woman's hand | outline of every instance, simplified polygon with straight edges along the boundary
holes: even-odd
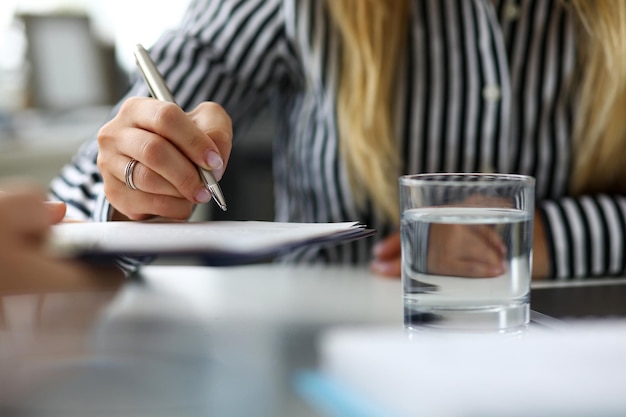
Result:
[[[373,255],[373,259],[370,265],[370,269],[376,274],[388,277],[400,277],[401,273],[401,246],[400,233],[398,232],[392,234],[380,242],[378,242],[374,248]]]
[[[222,177],[230,154],[232,142],[232,120],[220,105],[209,102],[200,103],[193,111],[186,113],[175,104],[160,101],[150,98],[130,98],[122,106],[115,118],[101,128],[98,135],[99,152],[97,164],[103,177],[105,194],[116,211],[113,220],[122,219],[142,220],[154,216],[177,220],[185,220],[191,215],[194,203],[207,203],[212,197],[200,179],[196,166],[211,170],[218,180]],[[125,183],[125,167],[131,159],[137,160],[133,172],[133,181],[138,190],[130,190]]]
[[[506,254],[506,247],[496,231],[489,226],[444,224],[437,224],[430,227],[427,254],[427,273],[436,275],[457,276],[472,278],[493,277],[503,274],[505,270],[504,262]],[[401,276],[401,250],[400,233],[396,232],[379,243],[374,249],[374,259],[371,265],[373,271],[384,276]]]
[[[506,272],[505,263],[507,248],[494,227],[485,225],[439,224],[433,224],[430,228],[428,244],[428,257],[427,262],[429,274],[473,278],[496,277]]]
[[[396,232],[377,244],[374,249],[374,256],[371,266],[372,271],[382,276],[397,277],[401,276],[401,250],[400,233]],[[433,272],[442,275],[462,275],[467,273],[460,274],[440,273],[451,271],[442,270],[446,260],[452,265],[456,263],[457,268],[463,264],[463,260],[457,259],[455,263],[451,258],[446,258],[445,244],[447,240],[450,247],[450,254],[459,249],[460,240],[453,237],[452,230],[434,234],[431,229],[430,242],[438,248],[429,249],[428,268],[433,268]],[[549,263],[547,243],[542,218],[535,212],[534,221],[533,244],[533,280],[544,279],[549,275]],[[487,237],[487,241],[480,245],[472,248],[473,258],[480,254],[479,248],[485,249],[485,259],[491,259],[491,262],[479,262],[475,267],[484,269],[493,268],[494,274],[502,264],[497,254],[505,255],[501,243],[492,237]]]
[[[23,293],[94,289],[114,289],[122,283],[124,278],[121,271],[111,268],[94,268],[76,262],[57,259],[48,250],[48,241],[51,225],[62,220],[66,208],[64,203],[43,203],[43,194],[28,186],[21,185],[13,187],[11,191],[0,191],[0,295]]]

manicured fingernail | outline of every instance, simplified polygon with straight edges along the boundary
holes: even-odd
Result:
[[[221,170],[224,164],[222,159],[218,153],[212,150],[209,150],[206,156],[205,160],[209,166],[212,170],[217,171]]]
[[[389,272],[390,270],[391,265],[386,262],[375,261],[371,262],[370,266],[373,271],[381,274],[385,274]]]
[[[194,197],[197,203],[206,203],[210,201],[211,199],[211,195],[208,189],[206,188],[201,188],[195,195]]]
[[[378,243],[374,245],[372,249],[372,254],[376,257],[378,257],[382,251],[383,247],[384,246],[380,243]]]

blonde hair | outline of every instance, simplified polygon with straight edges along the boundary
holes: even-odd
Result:
[[[396,71],[404,45],[410,5],[408,0],[326,0],[330,13],[342,36],[341,81],[338,93],[338,126],[342,156],[346,164],[358,203],[363,203],[366,196],[371,196],[377,215],[398,223],[397,176],[400,172],[400,162],[393,123],[393,96]],[[571,187],[575,194],[590,192],[626,192],[626,113],[626,0],[572,0],[564,4],[571,4],[581,24],[579,50],[582,84],[574,134],[575,151]]]
[[[625,0],[572,0],[571,4],[578,14],[582,29],[579,47],[581,60],[582,86],[575,129],[575,155],[573,168],[572,189],[574,194],[601,192],[610,193],[617,193],[626,191],[626,6]]]
[[[397,191],[397,177],[400,172],[400,162],[393,120],[394,83],[397,76],[397,67],[404,44],[409,6],[408,0],[327,0],[329,10],[340,31],[342,38],[341,80],[338,93],[338,107],[337,112],[340,147],[350,178],[357,204],[364,204],[367,195],[371,196],[376,214],[397,223],[399,219]]]

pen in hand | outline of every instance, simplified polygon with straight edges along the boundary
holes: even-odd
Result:
[[[138,68],[144,79],[153,97],[159,100],[174,103],[176,103],[173,96],[149,55],[143,46],[138,44],[135,50],[135,57]],[[220,187],[212,172],[197,166],[197,168],[203,183],[210,192],[214,200],[223,211],[226,211],[226,203]]]

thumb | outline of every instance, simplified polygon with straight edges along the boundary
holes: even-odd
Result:
[[[50,216],[51,224],[56,224],[63,220],[66,212],[67,207],[65,203],[53,201],[49,201],[44,203],[47,210]]]

